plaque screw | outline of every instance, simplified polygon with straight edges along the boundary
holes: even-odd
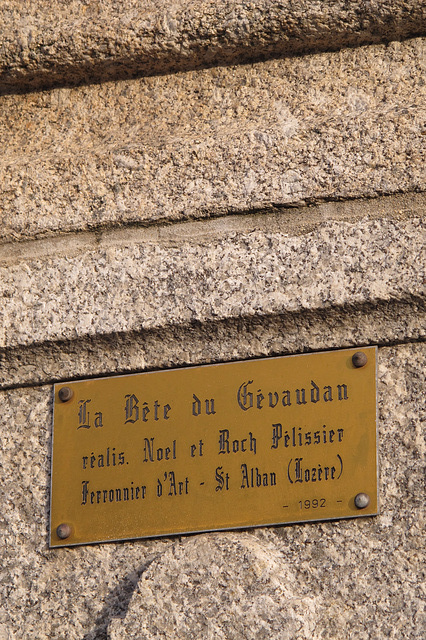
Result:
[[[352,358],[352,362],[353,364],[356,368],[360,368],[365,366],[367,362],[367,358],[366,354],[360,351],[353,354]]]
[[[63,523],[58,526],[56,530],[57,536],[61,539],[67,539],[71,534],[72,530],[70,525],[66,523]]]
[[[72,389],[69,387],[62,387],[59,391],[58,395],[60,400],[63,402],[66,402],[70,400],[73,396],[74,395]]]
[[[364,493],[360,493],[355,496],[354,500],[355,506],[359,509],[363,509],[367,507],[370,503],[370,498],[368,494]]]

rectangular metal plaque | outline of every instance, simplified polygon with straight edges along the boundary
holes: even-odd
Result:
[[[355,367],[352,357],[357,349],[195,367],[58,384],[54,391],[54,424],[51,493],[51,528],[50,543],[52,547],[203,531],[372,515],[377,514],[376,407],[376,347],[361,349],[367,360],[366,365]]]

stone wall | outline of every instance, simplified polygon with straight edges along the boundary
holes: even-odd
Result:
[[[0,313],[1,497],[0,640],[39,639],[72,640],[190,638],[421,639],[423,548],[421,544],[424,452],[425,286],[425,52],[423,3],[399,1],[354,3],[202,2],[149,2],[72,2],[69,6],[40,0],[24,10],[11,2],[1,2],[6,27],[0,36],[0,128],[4,151],[0,160]],[[56,382],[104,375],[378,344],[378,370],[380,515],[376,517],[56,549],[48,548],[52,386]]]

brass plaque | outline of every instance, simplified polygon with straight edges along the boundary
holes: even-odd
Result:
[[[361,349],[367,364],[352,359],[357,349],[202,366],[74,382],[55,385],[51,502],[51,547],[183,533],[373,515],[377,513],[376,408],[376,347]]]

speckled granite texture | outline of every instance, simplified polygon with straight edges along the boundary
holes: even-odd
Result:
[[[370,197],[426,189],[425,126],[426,119],[425,40],[414,40],[235,67],[227,67],[135,80],[1,97],[0,138],[9,151],[0,158],[0,239],[14,240],[67,231],[207,217],[320,201]]]
[[[125,620],[114,620],[109,627],[109,640],[160,638],[237,640],[243,639],[311,640],[318,637],[315,632],[318,623],[320,599],[315,594],[307,595],[300,586],[292,566],[285,562],[276,544],[270,542],[266,534],[229,534],[209,534],[186,539],[172,546],[160,557],[153,562],[143,576],[133,597]]]
[[[236,63],[260,58],[393,40],[425,33],[426,16],[423,2],[419,0],[371,0],[364,2],[333,0],[323,3],[302,0],[282,3],[275,0],[257,0],[253,2],[242,0],[172,0],[112,0],[96,2],[84,0],[59,1],[33,0],[29,3],[19,3],[13,0],[1,0],[0,5],[3,26],[0,36],[0,84],[4,90],[50,86],[56,83],[73,83],[121,78],[136,74],[155,74],[199,67],[204,65]]]
[[[424,340],[426,327],[426,306],[424,300],[417,298],[411,300],[384,302],[353,307],[330,309],[326,313],[311,311],[258,318],[240,318],[218,322],[195,323],[141,332],[134,332],[60,342],[51,342],[0,351],[0,388],[6,389],[17,386],[113,374],[218,362],[257,357],[302,353],[309,351],[350,347],[359,345],[392,344],[409,340]]]
[[[74,235],[45,240],[0,246],[0,277],[1,310],[0,387],[44,383],[63,379],[207,362],[334,348],[364,344],[386,344],[426,338],[426,307],[424,295],[425,263],[424,196],[419,194],[345,203],[332,203],[273,214],[233,217],[161,227]]]
[[[354,223],[332,221],[321,224],[312,232],[298,236],[289,236],[282,232],[252,230],[242,234],[234,230],[201,235],[185,239],[178,234],[161,240],[135,233],[103,241],[98,237],[85,244],[73,246],[65,239],[63,251],[37,258],[19,260],[0,268],[0,294],[3,299],[3,323],[0,344],[5,347],[153,329],[183,324],[313,311],[325,313],[332,308],[356,307],[384,302],[418,300],[425,295],[425,226],[421,218],[410,218],[403,220],[364,220]]]
[[[84,640],[105,640],[109,625],[111,639],[208,638],[289,638],[382,640],[423,639],[422,614],[424,551],[422,544],[423,474],[424,441],[421,430],[425,419],[424,390],[425,344],[408,344],[379,349],[379,451],[381,515],[372,518],[269,528],[240,533],[201,534],[189,537],[54,550],[47,550],[47,535],[51,406],[51,387],[0,391],[1,414],[3,423],[1,456],[2,480],[0,591],[0,638],[7,640]]]

